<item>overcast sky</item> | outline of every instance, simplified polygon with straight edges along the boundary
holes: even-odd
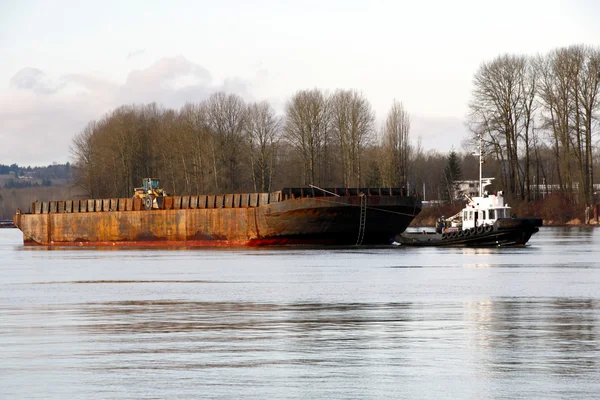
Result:
[[[238,94],[247,100],[269,100],[280,113],[287,99],[299,88],[360,89],[371,102],[380,122],[394,99],[402,101],[412,117],[412,140],[420,136],[425,149],[458,149],[466,134],[463,122],[470,95],[472,77],[481,63],[504,53],[533,54],[572,44],[600,45],[600,4],[592,0],[558,1],[503,0],[499,1],[306,1],[106,1],[46,1],[0,0],[0,164],[42,165],[70,161],[69,146],[73,137],[88,123],[122,104],[156,102],[168,107],[179,107],[186,102],[198,102],[219,89]]]

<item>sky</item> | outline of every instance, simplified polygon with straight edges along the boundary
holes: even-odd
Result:
[[[453,147],[459,150],[468,133],[464,124],[472,88],[472,78],[481,64],[503,54],[537,54],[573,44],[600,45],[600,3],[592,0],[550,1],[507,0],[499,1],[353,1],[288,1],[284,0],[156,1],[66,1],[0,0],[0,164],[41,165],[71,161],[69,145],[90,120],[96,120],[120,105],[153,102],[177,109],[187,102],[199,102],[218,90],[238,94],[248,101],[268,101],[282,114],[286,102],[297,90],[319,88],[330,92],[339,89],[359,89],[370,101],[380,124],[394,100],[401,101],[412,117],[411,140],[416,144],[419,137],[424,148],[445,152]]]

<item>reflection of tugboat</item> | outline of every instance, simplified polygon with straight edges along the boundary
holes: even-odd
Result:
[[[486,186],[490,185],[493,178],[486,178],[485,182],[481,177],[481,144],[480,147],[480,196],[471,198],[467,196],[468,203],[458,214],[446,219],[442,217],[437,221],[435,232],[422,231],[418,232],[405,232],[395,238],[397,242],[404,245],[421,246],[457,246],[480,247],[524,245],[534,233],[539,231],[538,227],[542,225],[542,220],[538,218],[516,218],[516,214],[511,216],[511,210],[508,204],[504,204],[503,191],[496,194],[489,194],[483,190]]]

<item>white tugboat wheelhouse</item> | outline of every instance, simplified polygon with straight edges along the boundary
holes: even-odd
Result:
[[[462,223],[455,225],[463,230],[489,225],[493,225],[498,218],[511,218],[511,209],[508,204],[505,204],[502,190],[495,194],[490,194],[485,190],[482,195],[477,197],[468,198],[468,202],[464,209],[459,212],[458,216]],[[482,181],[482,187],[489,186],[493,178],[487,178]]]

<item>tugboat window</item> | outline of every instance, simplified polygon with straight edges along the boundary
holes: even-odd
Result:
[[[495,219],[495,211],[494,209],[490,209],[489,212],[489,219],[493,219],[491,220]]]

